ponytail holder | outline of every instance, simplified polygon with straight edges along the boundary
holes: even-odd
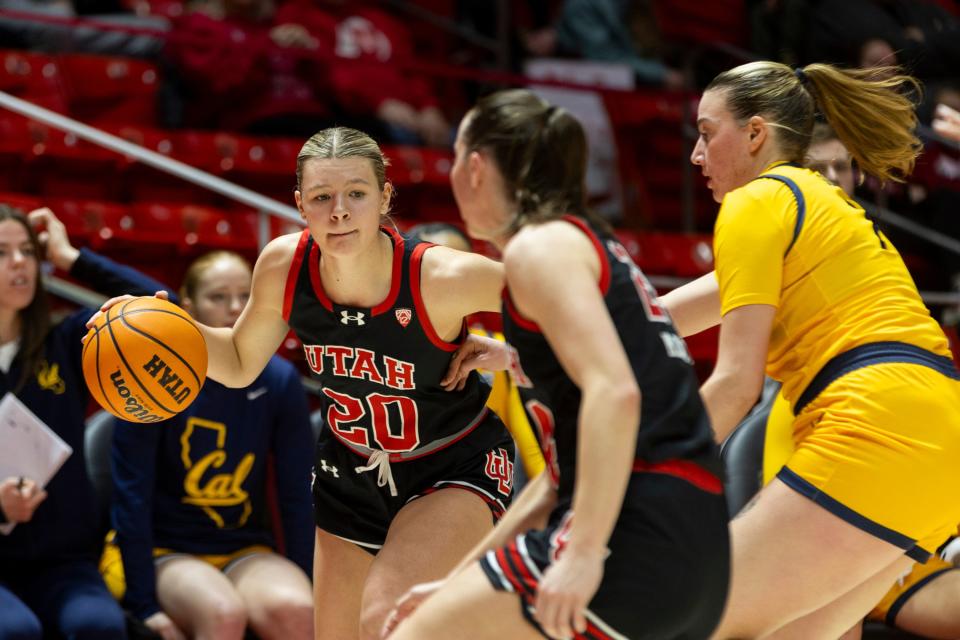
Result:
[[[808,78],[806,72],[800,67],[796,67],[793,72],[796,77],[802,85],[806,86],[808,82]]]

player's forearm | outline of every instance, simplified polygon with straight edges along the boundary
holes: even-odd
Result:
[[[685,337],[701,332],[718,324],[721,320],[719,290],[716,278],[715,272],[711,272],[660,297],[661,303],[666,306],[680,335]]]
[[[213,328],[197,323],[205,339],[208,353],[208,362],[207,377],[212,379],[228,387],[239,388],[247,386],[252,383],[259,371],[254,372],[248,371],[249,367],[245,367],[234,339],[234,331],[229,328]]]
[[[585,388],[579,418],[578,456],[577,473],[573,504],[574,519],[570,537],[570,549],[588,553],[604,551],[619,515],[635,458],[637,430],[640,418],[640,393],[635,383],[631,380],[619,383],[602,383],[594,393]]]
[[[744,380],[735,373],[715,370],[701,388],[701,393],[718,443],[724,441],[746,415],[759,397],[762,385],[758,388]]]
[[[556,493],[549,480],[549,473],[545,471],[528,483],[518,499],[514,501],[494,529],[477,544],[449,574],[451,576],[455,575],[478,559],[489,550],[501,547],[521,533],[534,528],[543,528],[549,515],[556,503]]]

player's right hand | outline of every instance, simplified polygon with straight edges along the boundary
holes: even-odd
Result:
[[[144,624],[153,631],[159,635],[165,640],[186,640],[186,636],[167,615],[162,611],[154,614],[144,620]]]
[[[408,617],[431,595],[440,589],[446,580],[439,580],[412,586],[397,602],[395,607],[387,617],[381,632],[381,640],[388,638],[396,629],[399,624]]]
[[[120,303],[137,298],[137,296],[126,294],[120,296],[114,297],[103,303],[100,308],[87,322],[85,326],[88,329],[92,328],[103,315],[112,307]],[[164,300],[168,300],[169,296],[168,292],[163,290],[155,292],[154,297]]]
[[[507,369],[509,365],[509,355],[506,343],[496,339],[477,335],[471,333],[453,355],[447,372],[440,384],[448,391],[460,390],[464,387],[469,373],[475,369],[484,369],[488,371],[499,371]]]

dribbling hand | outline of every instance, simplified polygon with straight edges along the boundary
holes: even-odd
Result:
[[[400,623],[411,615],[427,598],[441,588],[445,580],[437,581],[419,584],[414,586],[398,600],[395,607],[387,617],[381,632],[381,640],[386,639],[392,634]]]
[[[99,309],[87,322],[85,326],[88,329],[92,328],[105,313],[112,307],[123,302],[134,299],[138,296],[126,294],[125,295],[114,297],[103,303]],[[167,291],[158,291],[153,295],[157,298],[164,300],[169,300],[169,295]]]

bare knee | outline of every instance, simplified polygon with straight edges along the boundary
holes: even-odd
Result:
[[[228,600],[220,600],[212,605],[209,609],[205,611],[198,625],[198,638],[205,640],[240,640],[244,637],[247,621],[247,612],[242,603]]]
[[[292,593],[285,597],[280,597],[265,606],[262,615],[262,620],[257,620],[255,626],[256,634],[265,640],[309,640],[313,638],[314,620],[314,609],[312,599],[299,593]]]

